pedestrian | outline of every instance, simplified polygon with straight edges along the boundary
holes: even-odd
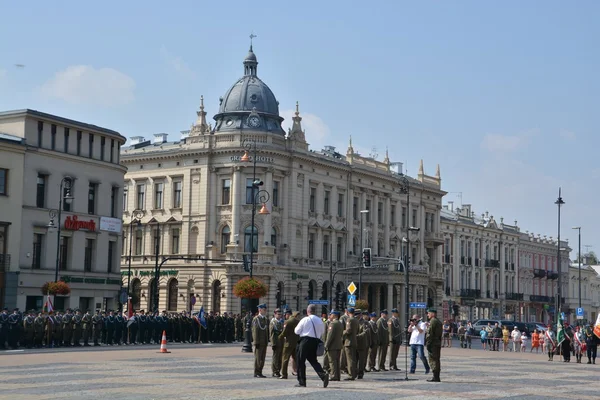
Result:
[[[269,337],[268,330],[269,321],[266,316],[267,308],[266,304],[260,304],[258,308],[259,315],[255,316],[252,322],[252,333],[253,343],[255,348],[254,353],[255,358],[254,371],[254,378],[267,378],[262,373],[265,361]]]
[[[510,335],[510,333],[507,326],[505,324],[502,329],[503,339],[502,337],[503,343],[503,351],[506,352],[508,347]]]
[[[426,324],[422,321],[421,317],[416,314],[412,316],[408,330],[411,336],[410,338],[411,356],[410,373],[414,374],[416,370],[416,361],[417,355],[421,360],[425,369],[425,374],[430,373],[430,366],[424,354],[425,334],[427,328]]]
[[[576,326],[575,331],[573,335],[573,346],[577,364],[578,363],[581,363],[582,356],[585,345],[585,340],[583,332],[581,332],[581,330],[580,326]]]
[[[521,342],[521,333],[516,326],[515,326],[511,334],[511,336],[513,343],[513,350],[514,352],[518,352],[520,348]]]
[[[547,328],[547,329],[544,336],[545,346],[547,350],[548,356],[548,361],[553,361],[553,357],[557,347],[556,338],[557,340],[556,335],[554,331],[552,329],[552,325],[548,323]]]
[[[355,308],[348,308],[347,311],[349,317],[346,321],[346,328],[343,333],[344,343],[344,351],[345,351],[348,368],[348,377],[344,379],[350,381],[357,379],[357,338],[359,327],[358,320],[354,317],[355,313]]]
[[[377,322],[378,340],[379,345],[378,352],[378,365],[379,371],[388,371],[385,367],[385,363],[387,356],[387,352],[389,345],[389,335],[387,321],[388,317],[388,313],[385,309],[380,312],[380,317]]]
[[[588,360],[587,364],[594,364],[597,356],[597,352],[598,342],[600,342],[600,338],[599,338],[594,334],[592,326],[588,326],[585,332],[586,350]]]
[[[317,358],[317,349],[320,343],[320,339],[324,332],[324,325],[322,321],[316,314],[316,305],[310,303],[306,311],[307,316],[301,320],[295,328],[295,333],[300,336],[297,352],[298,383],[295,387],[306,387],[306,361],[308,360],[317,374],[323,382],[323,387],[327,388],[329,381],[329,375],[323,369]]]
[[[539,351],[540,341],[540,337],[539,333],[537,329],[534,329],[534,330],[532,334],[532,346],[530,352],[532,352],[535,347],[537,354]]]
[[[376,359],[378,351],[379,343],[378,331],[377,326],[377,314],[373,312],[370,315],[369,328],[370,326],[370,335],[371,339],[368,357],[368,367],[366,372],[376,372],[378,371],[375,366],[376,364]]]
[[[426,381],[430,382],[441,382],[440,377],[441,367],[440,362],[442,342],[442,338],[443,328],[441,323],[437,318],[437,311],[434,307],[427,310],[427,314],[429,321],[426,337],[426,345],[429,355],[429,361],[433,374],[433,378]]]
[[[480,334],[481,341],[482,345],[482,349],[485,351],[486,350],[488,331],[487,333],[487,329],[483,328],[485,329],[481,329]]]

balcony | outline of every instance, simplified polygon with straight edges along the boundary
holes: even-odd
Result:
[[[424,235],[424,240],[427,245],[429,243],[434,245],[435,246],[443,245],[444,243],[443,235],[440,233],[434,232],[430,232],[426,231]]]
[[[554,271],[548,271],[547,275],[548,279],[554,280],[559,278],[559,273]]]
[[[4,272],[8,270],[9,270],[10,266],[11,256],[10,254],[0,254],[0,272]]]
[[[539,269],[537,268],[533,270],[533,273],[534,277],[539,278],[545,278],[546,276],[546,271],[543,269]]]
[[[493,298],[497,299],[498,297],[498,291],[488,291],[490,290],[486,291],[486,297],[489,298]]]
[[[499,260],[498,260],[488,259],[490,260],[485,260],[485,267],[488,268],[500,268],[500,264]]]
[[[523,301],[524,295],[521,293],[506,293],[506,300]]]
[[[480,298],[481,294],[481,290],[477,289],[461,289],[460,292],[460,297],[475,298]]]
[[[550,303],[554,302],[554,298],[549,296],[535,295],[530,295],[530,301],[533,302],[546,303]]]

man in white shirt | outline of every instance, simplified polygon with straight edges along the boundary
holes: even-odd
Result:
[[[413,315],[410,321],[408,331],[411,335],[409,344],[411,348],[411,358],[410,373],[414,375],[416,368],[416,360],[417,354],[422,361],[425,368],[425,374],[430,373],[430,367],[424,353],[425,335],[427,327],[426,323],[422,322],[421,318],[417,315]]]
[[[306,387],[306,367],[305,362],[308,360],[323,382],[323,387],[326,388],[329,382],[329,376],[323,369],[317,358],[317,349],[325,330],[323,322],[316,314],[316,304],[310,304],[307,309],[307,316],[302,319],[295,328],[294,332],[300,336],[297,348],[297,369],[298,383],[295,387]]]

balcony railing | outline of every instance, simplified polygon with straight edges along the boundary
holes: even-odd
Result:
[[[535,276],[533,277],[542,278],[546,277],[546,270],[537,268],[533,270],[533,274]]]
[[[490,290],[486,291],[486,297],[489,298],[498,298],[498,291],[488,291]]]
[[[540,295],[530,295],[530,301],[535,302],[546,303],[550,303],[554,301],[554,298],[550,296]]]
[[[0,272],[3,272],[9,270],[11,258],[10,254],[0,254]]]
[[[485,267],[490,268],[500,268],[500,264],[499,260],[487,259],[489,260],[485,260]]]
[[[521,293],[507,293],[506,296],[506,300],[511,300],[522,301],[524,297],[525,296]]]
[[[480,298],[481,296],[481,290],[477,289],[461,289],[460,292],[460,297],[475,298]]]
[[[552,279],[553,280],[558,279],[559,275],[559,273],[554,271],[548,271],[547,275],[548,279]]]

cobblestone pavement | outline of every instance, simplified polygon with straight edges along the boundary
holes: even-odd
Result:
[[[563,363],[557,356],[552,363],[543,354],[493,352],[455,348],[442,350],[442,383],[428,383],[419,360],[416,375],[408,375],[409,381],[404,380],[404,354],[402,350],[398,362],[402,372],[366,373],[365,379],[351,382],[332,382],[326,390],[308,364],[308,388],[295,388],[293,376],[286,380],[253,378],[253,355],[241,352],[241,345],[226,346],[201,345],[194,347],[175,345],[169,347],[171,354],[159,354],[156,347],[121,348],[117,351],[78,351],[46,353],[18,353],[0,352],[0,399],[20,400],[45,399],[237,399],[318,399],[324,396],[328,399],[508,399],[598,399],[600,391],[600,364],[593,365],[570,363]],[[269,351],[264,371],[265,375],[271,375]]]

